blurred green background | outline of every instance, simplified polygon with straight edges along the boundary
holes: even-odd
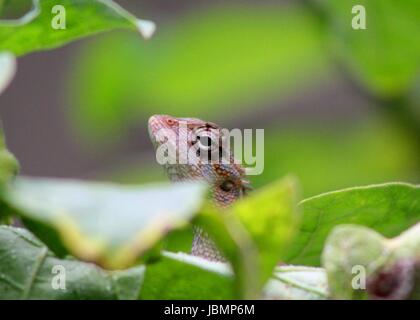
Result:
[[[229,128],[265,128],[265,169],[261,175],[249,177],[256,188],[289,173],[296,175],[301,181],[304,197],[345,187],[390,181],[419,182],[420,172],[420,4],[417,0],[393,1],[389,0],[249,1],[116,1],[138,16],[153,20],[159,25],[155,37],[148,41],[141,40],[137,34],[126,32],[112,32],[91,37],[56,50],[31,54],[19,59],[19,69],[16,79],[0,99],[0,113],[10,149],[21,162],[22,173],[32,175],[85,178],[133,183],[167,180],[163,171],[156,162],[147,132],[147,119],[151,114],[164,113],[182,117],[200,117]],[[365,5],[367,15],[367,30],[353,30],[351,8],[357,4]]]

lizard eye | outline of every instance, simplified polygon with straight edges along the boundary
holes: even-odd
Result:
[[[211,150],[216,147],[217,139],[214,132],[210,130],[211,131],[201,128],[195,133],[195,141],[199,143],[198,144],[199,148],[203,150]]]
[[[198,136],[198,138],[200,145],[204,148],[208,148],[206,149],[210,148],[210,147],[212,143],[212,139],[208,136]]]
[[[225,180],[225,182],[224,180],[220,186],[220,189],[226,192],[228,192],[232,190],[234,188],[235,184],[230,180]]]

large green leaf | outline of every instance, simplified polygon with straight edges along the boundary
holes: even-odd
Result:
[[[420,9],[418,0],[406,0],[402,1],[386,0],[325,0],[317,2],[323,9],[327,17],[333,48],[337,53],[360,79],[369,86],[371,90],[383,97],[397,96],[408,91],[420,70],[420,42],[416,35],[420,34]],[[366,10],[366,29],[356,30],[352,28],[352,19],[357,14],[352,14],[352,8],[357,5],[363,5]]]
[[[0,226],[0,299],[167,299],[231,299],[237,297],[234,287],[234,276],[228,263],[212,262],[207,260],[181,253],[163,252],[162,258],[146,267],[140,266],[120,271],[106,271],[93,264],[78,261],[71,258],[59,259],[50,252],[46,246],[25,229],[16,228],[5,226]],[[326,297],[326,280],[325,273],[322,269],[291,266],[281,266],[276,268],[273,277],[264,288],[262,297],[269,299],[322,299]],[[58,281],[65,284],[65,289],[53,288],[54,277],[58,275],[65,275]],[[57,267],[61,268],[59,274],[53,270]]]
[[[245,112],[253,103],[262,102],[274,95],[285,95],[299,91],[303,85],[318,83],[326,76],[326,64],[320,40],[321,36],[317,22],[302,9],[291,7],[285,12],[283,6],[231,6],[227,5],[194,12],[174,21],[167,23],[153,42],[146,43],[137,41],[131,34],[118,35],[114,34],[90,42],[82,52],[80,61],[76,65],[70,79],[73,86],[73,92],[70,97],[74,106],[71,111],[76,123],[75,128],[83,132],[87,139],[104,138],[97,140],[109,142],[126,131],[129,124],[134,125],[158,109],[162,113],[196,116],[205,118],[223,115],[223,120],[236,118],[239,112]]]
[[[150,37],[154,30],[154,26],[152,22],[138,19],[115,3],[110,0],[64,0],[60,1],[48,0],[33,0],[34,5],[32,11],[20,19],[14,20],[0,20],[0,50],[7,50],[12,52],[17,55],[22,55],[31,52],[58,47],[68,42],[85,36],[103,31],[119,28],[124,28],[137,30],[146,37]],[[66,29],[56,29],[52,28],[52,20],[58,13],[52,13],[52,8],[58,4],[65,8],[65,13]]]
[[[186,224],[200,208],[207,192],[206,186],[195,183],[182,183],[175,185],[126,186],[103,183],[85,182],[72,180],[23,178],[18,178],[8,189],[4,196],[9,206],[19,213],[26,225],[55,252],[63,254],[67,251],[82,259],[97,262],[109,268],[118,268],[130,266],[141,255],[150,249],[170,231]]]
[[[234,277],[230,268],[226,263],[214,262],[197,257],[182,253],[178,253],[164,252],[162,258],[158,261],[147,266],[144,284],[140,296],[141,299],[233,299],[237,296],[234,289]]]
[[[385,184],[351,188],[319,195],[302,201],[300,206],[303,213],[303,217],[299,232],[288,250],[286,262],[295,264],[320,265],[320,257],[326,237],[334,227],[340,224],[358,224],[372,228],[387,237],[394,237],[420,220],[420,187],[415,185],[400,183],[388,183]]]
[[[77,261],[73,259],[59,259],[50,252],[47,247],[25,229],[16,228],[5,226],[0,226],[0,299],[137,299],[142,283],[144,274],[144,265],[121,271],[106,271],[93,264]],[[58,275],[65,276],[59,280],[53,281]],[[53,286],[64,282],[65,287]]]
[[[182,253],[164,252],[161,260],[147,266],[145,277],[140,295],[140,299],[231,299],[239,297],[234,287],[234,275],[229,265],[221,262],[214,262]],[[262,293],[258,298],[271,299],[324,299],[328,296],[326,276],[324,269],[293,266],[277,266],[272,277],[264,287]]]
[[[206,207],[197,218],[198,224],[202,225],[213,238],[218,246],[225,254],[231,262],[239,282],[238,285],[242,290],[251,294],[265,283],[271,275],[274,268],[283,257],[287,247],[290,243],[299,219],[299,215],[297,211],[298,189],[294,178],[285,178],[266,186],[239,200],[227,209],[222,211],[212,207]]]

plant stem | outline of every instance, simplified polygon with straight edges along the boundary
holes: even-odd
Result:
[[[416,112],[415,107],[406,96],[399,97],[383,100],[385,99],[376,99],[379,105],[394,123],[396,123],[413,138],[420,157],[420,117]]]

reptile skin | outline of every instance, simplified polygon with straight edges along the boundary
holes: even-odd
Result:
[[[212,196],[216,205],[222,207],[227,206],[243,195],[249,187],[249,183],[245,179],[245,171],[240,165],[233,162],[233,156],[230,150],[224,150],[220,147],[225,136],[220,127],[213,123],[194,118],[177,118],[167,115],[155,115],[149,118],[148,126],[150,137],[157,150],[165,144],[168,149],[173,148],[177,160],[184,158],[183,164],[178,163],[164,164],[167,173],[171,181],[204,180],[210,185]],[[199,256],[214,261],[225,261],[223,257],[208,234],[198,227],[194,227],[194,236],[191,253],[192,255]],[[186,159],[186,150],[192,150],[191,156]],[[180,147],[180,142],[186,142],[187,149]],[[213,151],[208,152],[210,144]],[[225,162],[218,160],[225,158]],[[217,161],[208,161],[213,159]]]

